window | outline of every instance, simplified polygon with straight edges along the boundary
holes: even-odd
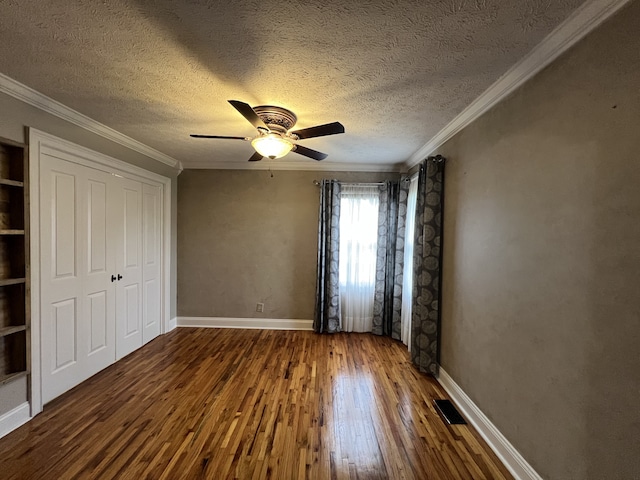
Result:
[[[414,239],[416,209],[417,193],[417,175],[414,175],[410,181],[408,196],[405,229],[404,260],[401,318],[401,341],[411,349],[411,312],[413,281],[413,261]]]
[[[339,274],[342,327],[342,331],[370,332],[372,327],[377,248],[379,201],[379,190],[377,186],[350,184],[342,185],[340,212],[340,269]]]

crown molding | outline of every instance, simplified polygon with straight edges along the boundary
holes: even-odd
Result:
[[[155,160],[159,162],[182,171],[182,163],[171,157],[86,116],[39,92],[5,75],[0,73],[0,91],[10,96],[64,120],[76,125],[84,129]]]
[[[438,148],[534,76],[616,12],[631,0],[587,0],[547,36],[531,51],[511,68],[430,140],[410,157],[405,164],[405,169],[411,168],[431,154]]]
[[[281,171],[285,170],[302,171],[337,171],[360,172],[400,172],[404,171],[404,164],[391,165],[387,164],[358,163],[322,162],[318,162],[310,160],[305,161],[287,160],[285,158],[272,160],[266,159],[260,162],[234,161],[210,162],[188,162],[184,164],[184,169],[212,169],[235,170],[264,170]]]

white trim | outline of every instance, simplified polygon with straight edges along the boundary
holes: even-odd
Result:
[[[285,330],[313,330],[313,320],[293,319],[244,318],[208,317],[182,317],[178,316],[177,321],[177,327],[196,327],[219,328],[246,329]]]
[[[163,216],[161,220],[163,224],[162,249],[162,267],[161,272],[163,284],[163,302],[161,314],[162,315],[161,324],[161,334],[168,333],[171,329],[171,289],[171,279],[172,261],[177,261],[177,258],[172,258],[171,231],[172,226],[171,222],[172,218],[171,179],[166,179],[161,188],[161,194],[164,200],[163,209]]]
[[[31,163],[39,161],[40,154],[45,153],[51,156],[65,160],[72,158],[74,162],[93,168],[99,166],[109,172],[116,171],[120,173],[127,173],[129,177],[136,177],[144,182],[153,181],[158,183],[162,191],[164,215],[162,219],[163,241],[163,273],[165,294],[162,309],[162,322],[161,333],[169,332],[170,314],[170,293],[171,239],[171,180],[166,177],[146,170],[109,156],[81,146],[30,127],[29,132],[29,141],[31,146],[37,145],[38,156],[31,157]]]
[[[265,170],[282,171],[286,170],[301,171],[338,171],[361,172],[400,172],[404,167],[403,163],[393,165],[387,164],[355,163],[319,162],[311,160],[291,160],[289,156],[274,160],[266,159],[260,162],[234,161],[208,162],[189,162],[185,163],[184,168],[191,169],[211,169],[234,170]]]
[[[30,389],[31,417],[35,416],[42,411],[43,404],[42,399],[41,369],[40,320],[40,266],[41,262],[40,255],[40,192],[39,188],[40,182],[40,155],[41,143],[30,136],[36,131],[29,128],[30,141],[29,150],[29,198],[30,257],[30,301],[31,305],[30,316],[30,340],[31,344],[30,353],[31,357],[30,366]]]
[[[29,403],[25,402],[6,413],[0,416],[0,438],[1,438],[31,420]]]
[[[174,317],[169,320],[169,324],[167,329],[167,333],[177,328],[177,317]]]
[[[8,95],[64,120],[76,125],[84,129],[155,160],[164,164],[182,171],[182,167],[179,161],[159,151],[152,148],[82,114],[43,94],[5,75],[0,73],[0,92]]]
[[[476,429],[514,477],[517,480],[542,480],[542,478],[495,426],[467,395],[444,370],[440,366],[438,378],[439,382],[459,408],[467,419]]]
[[[115,170],[137,176],[145,180],[150,180],[161,183],[171,182],[169,178],[144,169],[123,161],[88,148],[79,145],[34,128],[29,128],[29,144],[30,148],[38,142],[40,152],[68,161],[71,156],[74,162],[95,168],[97,163],[106,171],[111,172]],[[64,153],[65,157],[59,157],[60,153]]]
[[[171,253],[171,179],[86,148],[33,128],[29,128],[29,188],[30,200],[31,318],[31,417],[42,411],[41,354],[40,303],[41,288],[40,275],[40,200],[39,196],[40,176],[40,160],[42,153],[93,168],[98,168],[111,173],[115,173],[160,187],[164,198],[162,223],[163,231],[162,246],[163,250],[162,283],[162,333],[166,333],[170,324],[171,281],[170,277]]]
[[[406,168],[411,168],[434,152],[446,142],[534,76],[626,4],[630,0],[587,0],[562,23],[548,35],[530,52],[512,67],[429,141],[409,158],[406,164]]]

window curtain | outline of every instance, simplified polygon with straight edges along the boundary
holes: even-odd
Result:
[[[387,181],[380,188],[380,204],[378,222],[378,242],[376,266],[376,285],[374,301],[374,312],[372,332],[379,335],[387,335],[400,341],[401,336],[402,281],[404,260],[404,243],[408,186],[406,181],[395,182]]]
[[[402,275],[401,308],[401,336],[400,340],[411,350],[411,312],[413,281],[413,270],[410,268],[413,263],[415,222],[417,190],[417,175],[409,180],[408,198],[407,201],[404,246],[404,250],[403,255],[405,268]]]
[[[442,244],[442,233],[443,184],[445,159],[440,155],[426,159],[420,166],[418,177],[414,241],[414,265],[412,315],[411,359],[421,372],[437,375],[439,358],[440,299]]]
[[[378,186],[351,184],[342,184],[341,189],[340,224],[340,251],[339,255],[341,318],[341,330],[347,332],[372,332],[374,307],[374,294],[376,282],[376,259],[380,196]]]
[[[340,234],[339,230],[340,210],[340,184],[334,180],[322,180],[320,187],[320,200],[318,238],[317,277],[316,288],[316,302],[313,327],[315,332],[322,333],[332,333],[340,331],[340,302],[339,279],[339,252]]]

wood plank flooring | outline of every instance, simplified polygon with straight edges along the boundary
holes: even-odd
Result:
[[[43,414],[0,440],[0,476],[4,479],[307,479],[506,479],[512,477],[471,426],[447,426],[439,417],[432,404],[433,398],[448,398],[437,382],[413,369],[404,346],[388,338],[364,334],[317,335],[311,332],[243,330],[183,329],[162,336],[45,406]]]

